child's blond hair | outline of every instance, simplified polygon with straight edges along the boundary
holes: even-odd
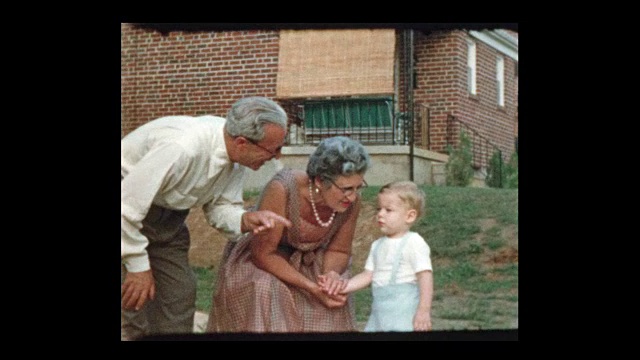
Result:
[[[379,193],[387,192],[392,192],[398,195],[399,198],[412,209],[417,211],[416,221],[418,221],[425,211],[426,196],[423,190],[418,187],[413,181],[395,181],[382,186]]]

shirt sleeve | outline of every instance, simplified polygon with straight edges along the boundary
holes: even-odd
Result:
[[[409,257],[410,261],[415,273],[417,273],[426,270],[432,270],[432,266],[430,256],[430,249],[423,237],[418,234],[414,234],[409,240],[411,246],[407,246],[407,248],[410,248]]]
[[[375,269],[373,256],[374,250],[378,243],[378,241],[374,241],[370,249],[368,256],[366,260],[364,269],[370,271],[374,271]]]
[[[241,234],[241,218],[244,213],[243,190],[244,177],[246,167],[234,163],[234,168],[227,184],[220,196],[203,206],[203,211],[209,224],[228,236],[232,234]]]
[[[171,188],[188,164],[189,159],[185,157],[181,147],[177,145],[167,144],[152,150],[148,153],[131,169],[121,182],[121,254],[122,262],[128,271],[133,272],[145,271],[150,269],[147,248],[149,241],[141,232],[143,219],[145,218],[156,195],[160,192]]]

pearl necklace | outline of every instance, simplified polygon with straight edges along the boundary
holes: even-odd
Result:
[[[333,221],[336,214],[335,210],[329,219],[326,223],[322,221],[321,220],[318,214],[313,197],[312,187],[312,183],[310,179],[309,181],[309,190],[311,203],[313,212],[315,216],[315,218],[319,225],[326,228],[326,227],[330,226]]]

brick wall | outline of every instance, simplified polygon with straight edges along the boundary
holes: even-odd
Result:
[[[517,86],[515,82],[515,61],[502,53],[504,61],[505,103],[505,107],[500,107],[497,102],[496,65],[499,52],[483,42],[476,40],[477,65],[477,97],[461,96],[461,103],[457,115],[462,121],[472,124],[474,128],[502,150],[507,161],[514,150],[514,136],[516,120],[517,96]]]
[[[177,31],[163,35],[156,31],[139,29],[129,24],[121,24],[121,123],[123,136],[143,124],[156,118],[169,115],[196,115],[209,114],[224,117],[232,103],[242,97],[256,95],[274,97],[278,62],[278,32],[273,30],[228,31],[212,32],[189,32]]]
[[[471,96],[467,90],[467,45],[466,40],[470,37],[466,31],[456,30],[452,31],[437,31],[427,34],[415,31],[416,85],[414,92],[414,103],[429,106],[431,119],[431,150],[445,153],[447,115],[450,114],[469,124],[484,137],[488,139],[502,150],[505,159],[509,159],[514,150],[514,133],[516,133],[517,115],[517,79],[515,75],[515,61],[503,54],[505,69],[505,105],[503,109],[497,105],[496,66],[497,50],[476,39],[477,75],[477,96]],[[421,106],[415,106],[417,111]]]
[[[255,95],[275,97],[279,42],[278,30],[220,31],[193,32],[175,31],[163,35],[156,31],[139,29],[129,24],[121,24],[121,60],[122,136],[148,121],[166,115],[195,115],[210,114],[224,117],[231,104],[241,97]],[[495,72],[497,51],[477,39],[478,95],[472,99],[467,92],[466,58],[468,33],[462,30],[425,32],[415,30],[415,68],[414,111],[419,112],[423,105],[429,106],[431,122],[430,134],[431,150],[445,153],[447,115],[451,114],[468,123],[499,147],[508,159],[514,149],[514,136],[517,132],[517,82],[514,60],[505,55],[505,108],[499,109],[497,103]],[[404,74],[398,74],[399,111],[406,111],[404,100]],[[421,126],[416,126],[415,138],[420,139]],[[398,31],[398,45],[402,43],[402,32]],[[404,61],[399,47],[400,62]]]
[[[455,113],[463,90],[467,88],[460,74],[463,70],[466,74],[466,59],[461,52],[461,39],[465,34],[461,31],[437,31],[427,35],[416,30],[415,35],[415,60],[416,86],[414,90],[414,103],[425,105],[430,108],[430,136],[431,150],[444,153],[446,149],[446,126],[447,114]],[[416,106],[417,111],[421,106]]]

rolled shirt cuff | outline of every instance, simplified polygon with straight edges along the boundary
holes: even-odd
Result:
[[[122,260],[122,264],[123,263],[128,272],[139,272],[146,271],[150,269],[150,264],[149,259],[147,254],[142,254],[138,255],[134,255],[128,256]]]

